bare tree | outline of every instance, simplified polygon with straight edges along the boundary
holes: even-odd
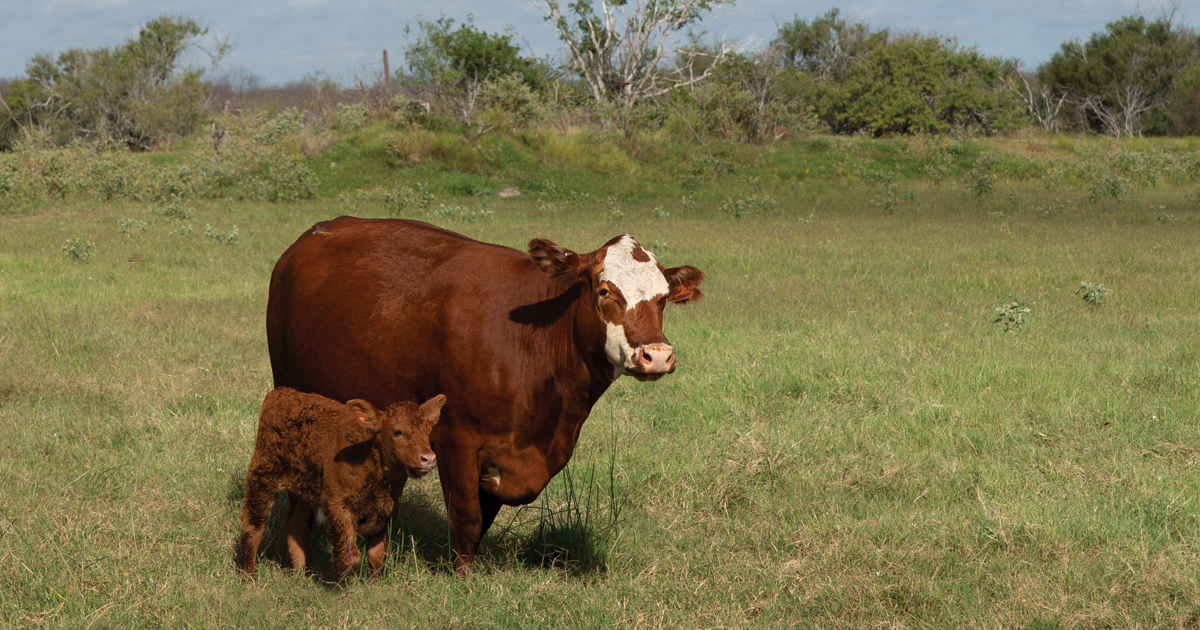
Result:
[[[1002,82],[1005,88],[1014,94],[1022,103],[1029,114],[1035,118],[1045,131],[1055,134],[1059,129],[1059,114],[1067,100],[1068,92],[1062,89],[1057,95],[1039,83],[1036,94],[1025,73],[1020,70],[1020,65],[1019,61],[1012,65],[1009,74]],[[1014,84],[1013,76],[1021,82],[1021,87]]]
[[[530,0],[559,31],[559,37],[570,49],[572,67],[599,102],[613,100],[623,111],[639,100],[664,94],[675,88],[690,85],[705,79],[722,59],[736,49],[736,45],[722,43],[714,59],[704,58],[704,62],[711,61],[704,70],[696,71],[697,58],[680,45],[680,36],[683,29],[700,21],[703,15],[721,4],[732,4],[733,0],[597,0],[580,0],[567,4],[567,15],[558,0]],[[677,61],[667,70],[664,63],[669,58]]]

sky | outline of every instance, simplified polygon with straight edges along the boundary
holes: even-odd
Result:
[[[263,85],[280,85],[318,75],[348,85],[359,77],[373,77],[382,69],[382,51],[388,49],[392,70],[403,65],[403,51],[412,38],[404,32],[409,25],[415,34],[417,22],[445,16],[461,22],[473,15],[476,28],[498,34],[511,27],[516,45],[538,57],[562,58],[563,51],[555,32],[530,0],[504,0],[427,2],[383,0],[276,0],[270,3],[241,0],[0,0],[0,78],[22,78],[28,61],[37,54],[55,55],[68,49],[114,47],[135,35],[142,24],[161,15],[189,17],[210,30],[200,45],[212,49],[221,40],[233,46],[215,69],[202,51],[194,51],[190,63],[208,68],[216,76],[227,73],[255,76]],[[1152,18],[1161,15],[1165,0],[878,0],[739,0],[735,5],[718,7],[701,22],[710,37],[749,42],[748,47],[760,47],[774,37],[779,25],[797,18],[811,19],[837,5],[844,19],[866,22],[874,29],[913,30],[958,38],[960,45],[975,46],[985,55],[1022,59],[1026,68],[1033,69],[1050,58],[1065,41],[1088,37],[1119,17],[1140,12]],[[1180,0],[1184,24],[1195,26],[1200,18],[1200,0]]]

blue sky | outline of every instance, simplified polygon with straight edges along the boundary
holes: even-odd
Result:
[[[519,45],[539,56],[560,56],[561,48],[552,29],[529,0],[512,0],[423,2],[379,0],[278,0],[269,3],[244,0],[0,0],[0,78],[23,77],[27,61],[38,53],[58,53],[73,47],[97,48],[119,45],[149,19],[162,15],[191,17],[211,30],[205,44],[224,37],[235,46],[217,71],[247,71],[268,84],[284,84],[319,72],[346,84],[356,76],[369,76],[381,70],[381,50],[388,49],[393,69],[401,64],[406,43],[405,26],[443,15],[461,21],[473,14],[477,28],[496,33],[512,27]],[[740,0],[736,5],[717,8],[703,23],[711,35],[739,41],[751,37],[761,45],[773,37],[778,25],[800,16],[809,19],[838,5],[844,17],[869,23],[873,28],[911,29],[957,37],[962,45],[976,45],[986,55],[1021,58],[1030,69],[1047,60],[1063,42],[1102,30],[1105,23],[1139,11],[1151,17],[1159,16],[1163,3],[1129,0],[907,0],[903,2],[875,0],[820,1]],[[1200,2],[1185,0],[1182,12],[1200,12]],[[1194,26],[1200,16],[1187,14],[1183,21]],[[207,65],[207,59],[197,52],[193,62]]]

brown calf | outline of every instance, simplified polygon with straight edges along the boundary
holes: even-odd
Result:
[[[255,447],[247,473],[240,542],[242,569],[248,576],[256,573],[256,555],[277,494],[287,489],[292,507],[288,525],[288,544],[295,571],[305,569],[308,532],[312,506],[323,511],[332,542],[334,569],[343,577],[357,569],[359,557],[354,535],[359,532],[368,537],[368,558],[374,575],[378,573],[387,551],[387,525],[407,479],[423,477],[437,465],[428,437],[447,398],[440,394],[419,406],[411,402],[397,402],[381,413],[365,400],[351,400],[344,405],[319,395],[302,393],[290,388],[278,388],[267,395],[261,411]]]

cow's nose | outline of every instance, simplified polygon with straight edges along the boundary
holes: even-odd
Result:
[[[431,469],[435,466],[436,462],[436,455],[432,453],[428,453],[430,454],[425,454],[420,457],[420,463],[422,468],[427,469]]]
[[[664,374],[672,372],[675,366],[675,359],[673,347],[669,344],[663,343],[647,344],[638,349],[636,362],[638,370],[643,373]]]

